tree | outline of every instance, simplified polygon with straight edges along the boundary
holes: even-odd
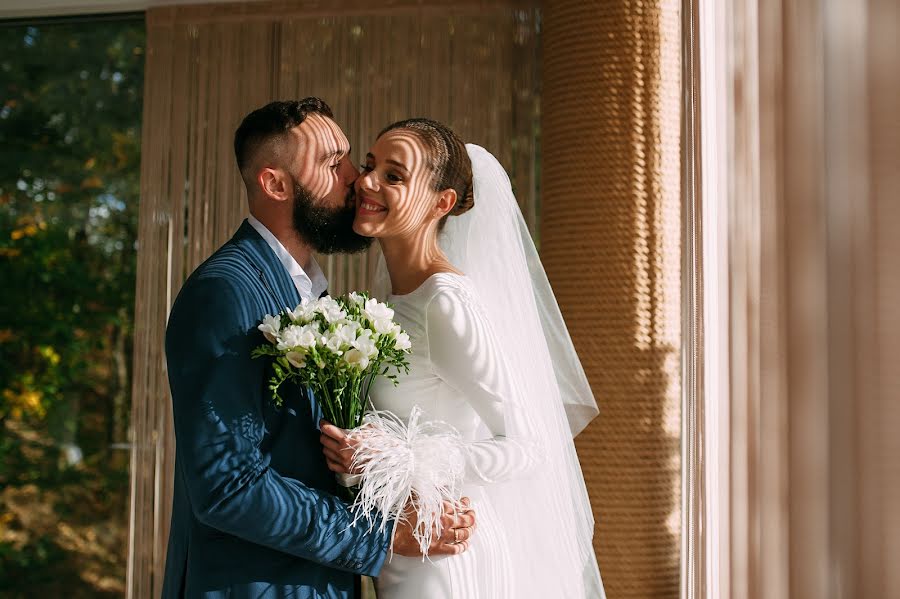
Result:
[[[82,453],[109,468],[110,443],[127,441],[129,381],[135,278],[140,152],[140,127],[144,57],[144,27],[141,20],[0,26],[0,279],[4,295],[0,307],[0,472],[0,487],[46,476],[58,463],[32,464],[27,472],[14,457],[24,429],[32,430],[63,450],[61,465],[79,462]],[[0,545],[0,579],[4,579],[4,554]],[[124,459],[112,466],[124,472]]]
[[[130,335],[134,287],[144,35],[142,24],[110,23],[3,28],[0,38],[0,87],[5,98],[0,112],[0,267],[6,287],[0,315],[0,385],[3,389],[0,418],[54,416],[53,411],[81,401],[86,394],[110,395],[111,387],[128,382],[109,375],[120,371],[113,354]],[[67,436],[68,425],[55,427],[60,435]]]

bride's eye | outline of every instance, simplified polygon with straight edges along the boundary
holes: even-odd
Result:
[[[389,181],[394,183],[402,181],[401,177],[395,174],[391,173],[387,174],[387,178]]]

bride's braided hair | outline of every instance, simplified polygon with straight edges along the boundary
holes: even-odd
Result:
[[[474,195],[471,162],[463,142],[450,128],[439,122],[424,118],[412,118],[393,123],[380,132],[379,137],[392,130],[401,129],[408,130],[421,139],[428,149],[428,164],[433,173],[433,190],[438,191],[449,189],[456,191],[457,201],[448,215],[460,215],[474,207]],[[441,228],[447,216],[440,222]]]

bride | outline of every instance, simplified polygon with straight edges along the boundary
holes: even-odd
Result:
[[[357,208],[354,231],[378,239],[384,257],[379,278],[395,311],[395,319],[411,337],[410,372],[395,386],[381,378],[373,385],[371,399],[375,407],[408,420],[415,406],[428,418],[453,425],[464,441],[465,469],[461,490],[477,513],[478,527],[462,554],[425,560],[394,555],[385,564],[376,582],[379,599],[442,599],[601,598],[605,596],[592,545],[594,521],[572,438],[598,413],[595,402],[517,204],[506,171],[491,154],[479,146],[465,145],[446,125],[426,119],[411,119],[390,125],[377,137],[355,186]],[[324,424],[323,449],[332,471],[350,473],[354,441],[349,432]]]

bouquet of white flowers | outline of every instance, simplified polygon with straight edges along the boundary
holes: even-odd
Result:
[[[414,408],[408,424],[391,413],[371,410],[368,401],[370,385],[380,375],[398,384],[397,374],[409,372],[410,338],[393,319],[394,311],[387,305],[360,292],[345,296],[306,301],[275,316],[266,315],[259,327],[268,342],[253,350],[252,357],[272,356],[274,373],[269,385],[276,403],[281,404],[279,389],[285,381],[292,380],[312,388],[327,420],[348,432],[358,443],[353,467],[360,475],[337,474],[346,498],[353,501],[354,524],[363,519],[371,529],[406,520],[410,506],[416,515],[413,533],[425,555],[434,533],[440,534],[440,520],[444,501],[457,502],[465,464],[462,440],[454,428],[441,422],[424,420],[418,407]]]
[[[352,429],[359,426],[367,406],[370,386],[376,377],[384,376],[397,384],[396,372],[408,372],[409,365],[406,357],[411,347],[409,337],[393,319],[394,311],[387,305],[363,293],[354,293],[336,298],[325,296],[316,300],[305,300],[293,310],[287,309],[276,316],[266,315],[258,328],[269,343],[257,347],[252,354],[254,358],[268,356],[273,358],[274,375],[269,382],[276,404],[281,405],[280,387],[285,381],[292,380],[312,388],[327,420],[344,429]]]

